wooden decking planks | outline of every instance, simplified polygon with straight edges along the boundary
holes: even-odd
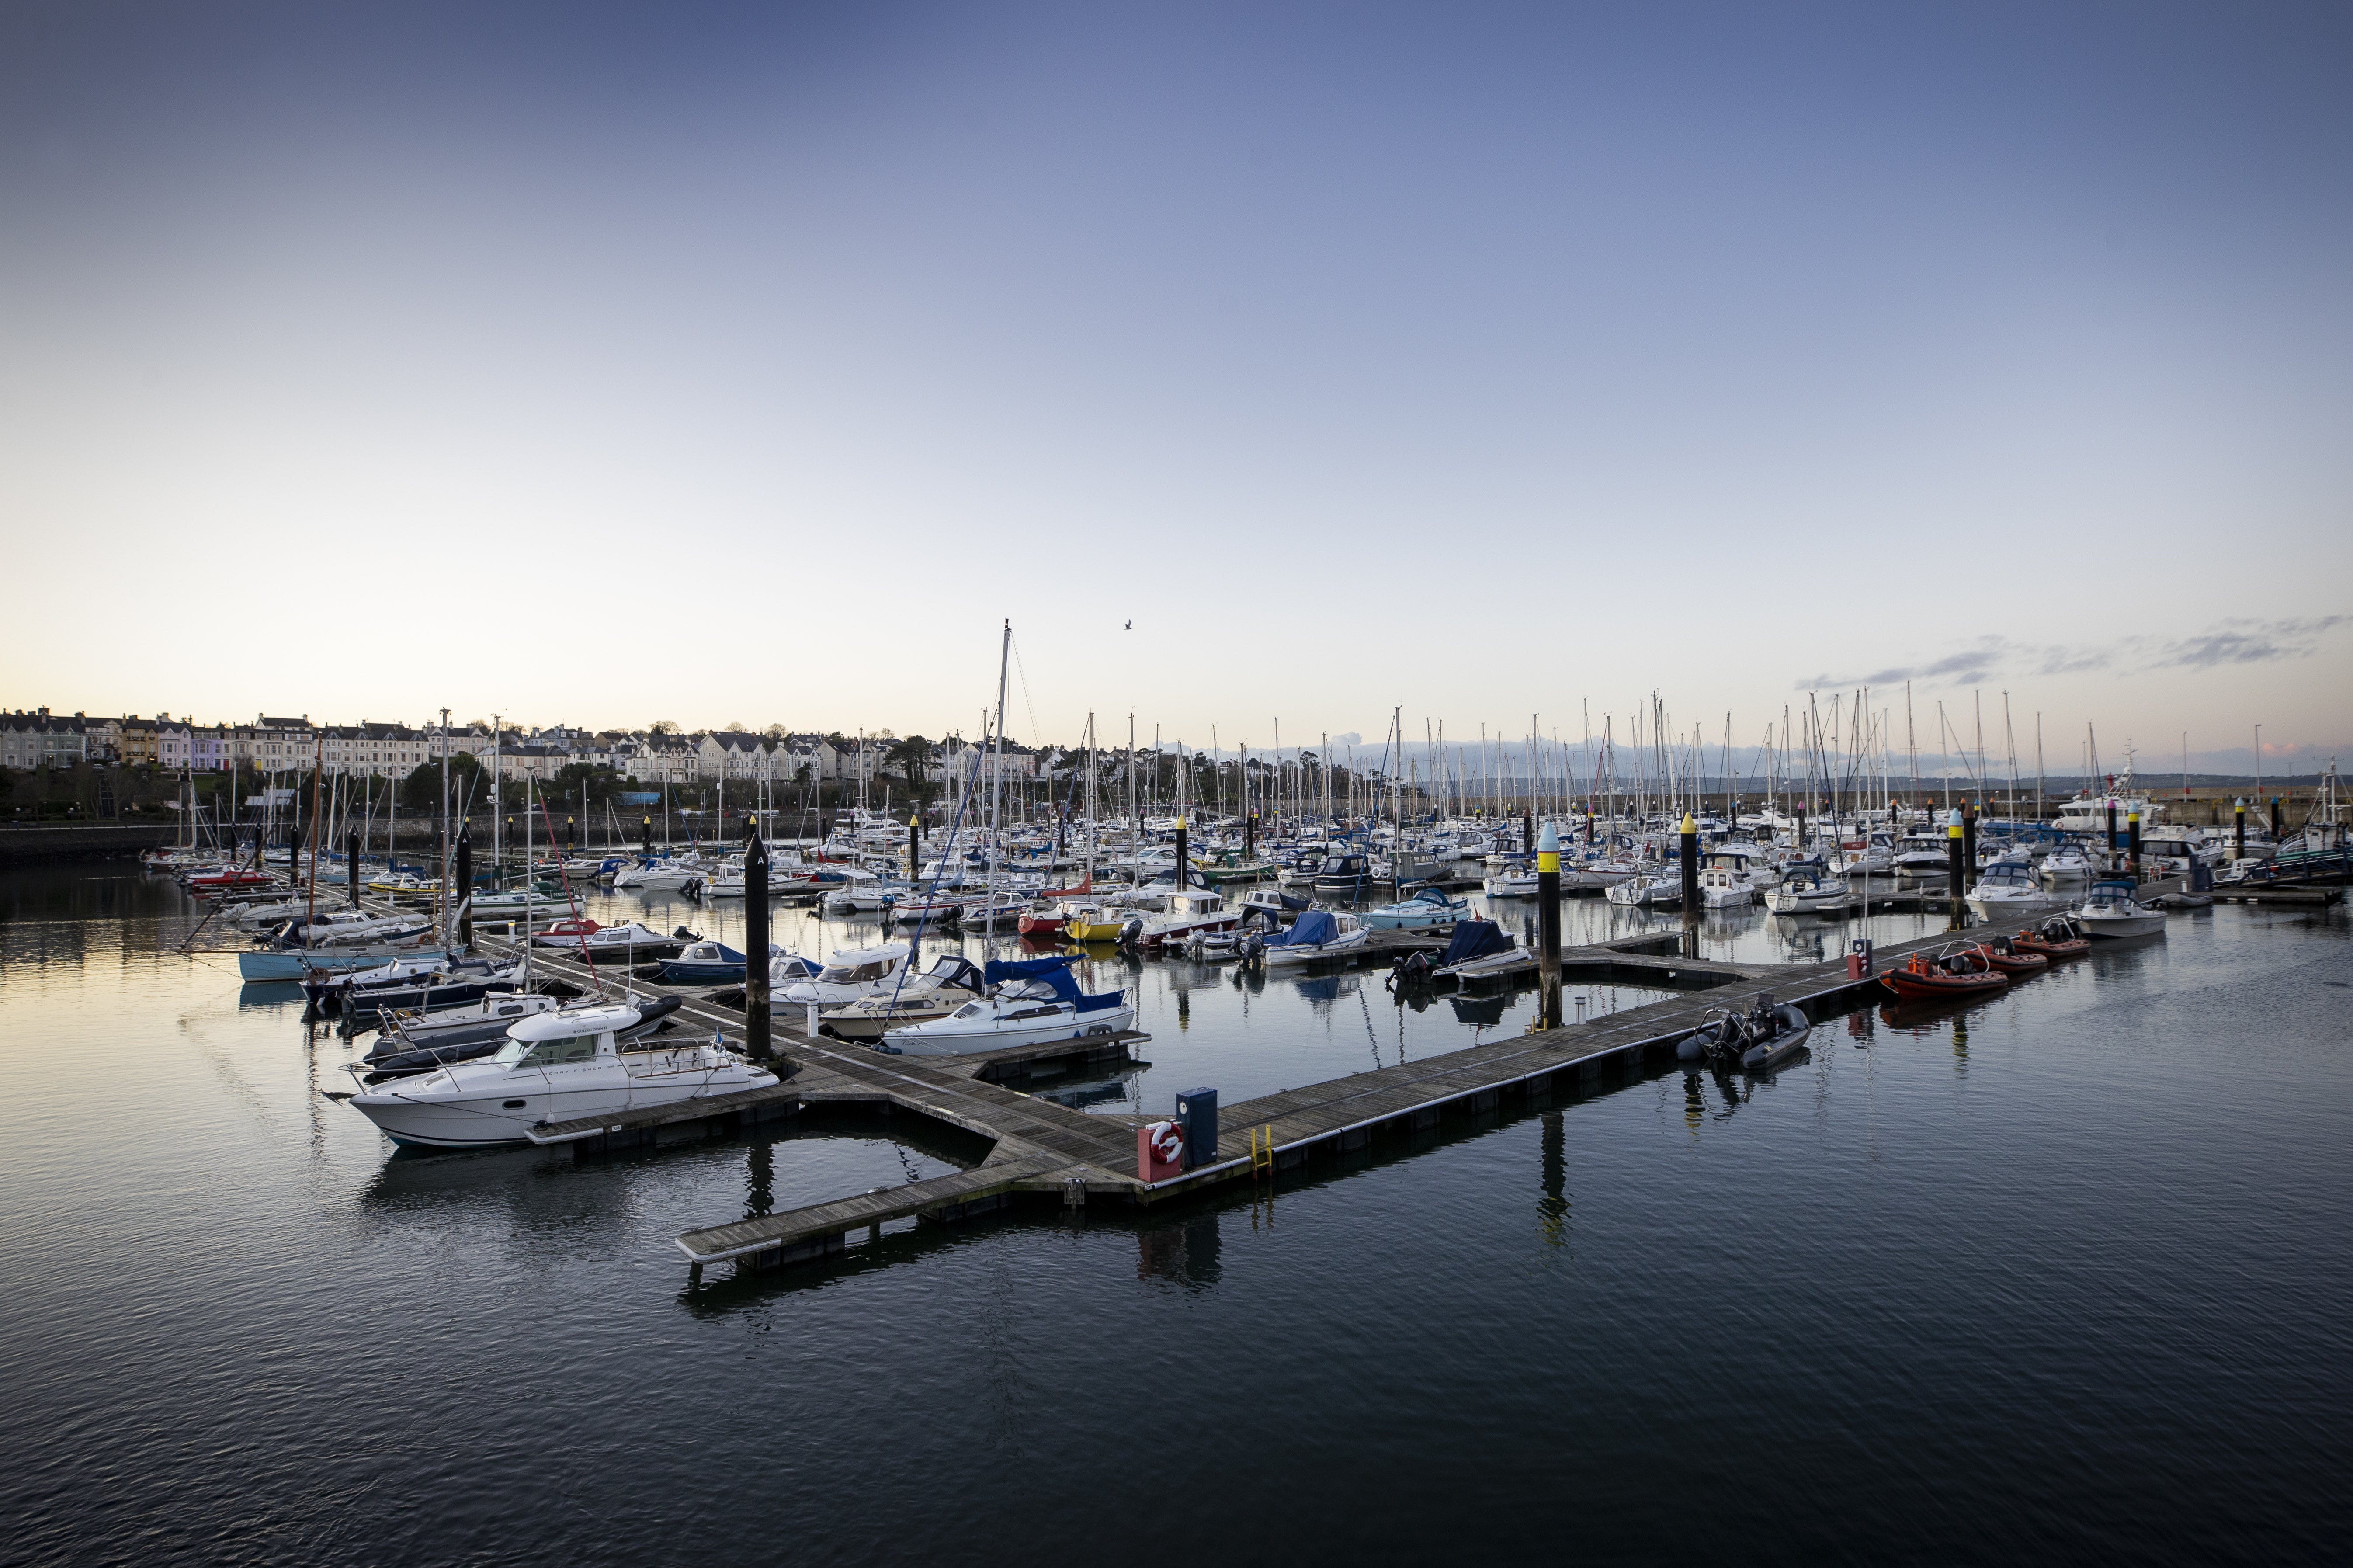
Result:
[[[527,1132],[533,1143],[549,1145],[617,1132],[638,1131],[677,1122],[796,1104],[802,1099],[798,1088],[788,1081],[763,1088],[699,1098],[533,1127]]]
[[[1243,1174],[1253,1130],[1267,1129],[1286,1165],[1310,1147],[1381,1124],[1434,1125],[1444,1108],[1465,1101],[1481,1109],[1532,1079],[1567,1069],[1595,1070],[1610,1058],[1638,1061],[1645,1047],[1685,1034],[1720,1008],[1746,1008],[1763,992],[1799,1004],[1856,988],[1843,957],[1809,965],[1767,966],[1640,952],[1675,938],[1670,931],[1564,951],[1565,968],[1587,964],[1710,977],[1715,986],[1559,1029],[1482,1040],[1458,1050],[1221,1107],[1219,1146],[1208,1166],[1151,1188],[1135,1180],[1134,1117],[1091,1115],[976,1078],[987,1056],[932,1058],[892,1056],[797,1034],[779,1016],[776,1037],[800,1068],[783,1087],[805,1103],[880,1100],[964,1128],[993,1141],[988,1162],[975,1169],[862,1195],[682,1233],[677,1244],[695,1266],[729,1259],[783,1260],[839,1252],[844,1233],[911,1214],[955,1215],[1075,1179],[1150,1202]],[[1880,948],[1882,965],[1968,936],[1947,931]],[[691,998],[679,1010],[682,1021],[740,1033],[741,1022]],[[708,1100],[687,1115],[709,1115],[723,1106]],[[1005,1053],[1008,1062],[1039,1054],[1017,1048]],[[577,967],[543,959],[551,969]]]
[[[1518,1083],[1529,1078],[1611,1057],[1686,1033],[1716,1010],[1746,1007],[1767,991],[1781,1002],[1801,1003],[1853,986],[1842,958],[1806,966],[1739,966],[1746,975],[1700,995],[1672,998],[1571,1026],[1476,1044],[1458,1051],[1220,1107],[1219,1160],[1246,1159],[1251,1129],[1267,1129],[1278,1152],[1321,1141],[1356,1127],[1389,1121]],[[1890,962],[1959,939],[1953,933],[1942,933],[1883,948],[1880,954]],[[1704,967],[1694,961],[1652,960],[1662,966]]]
[[[697,1266],[838,1238],[845,1232],[1002,1194],[1023,1182],[1043,1177],[1057,1168],[1057,1162],[1048,1157],[1018,1157],[873,1193],[681,1233],[674,1241],[690,1261]]]

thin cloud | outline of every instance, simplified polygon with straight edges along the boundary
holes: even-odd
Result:
[[[1924,663],[1883,668],[1862,675],[1841,676],[1825,672],[1794,682],[1797,691],[1886,686],[1907,680],[1928,685],[1975,686],[2010,675],[2061,676],[2111,669],[2124,673],[2174,668],[2201,669],[2248,665],[2309,657],[2330,629],[2353,622],[2353,616],[2334,615],[2321,617],[2224,620],[2200,633],[2169,640],[2133,636],[2100,645],[2044,645],[2020,643],[1994,635]]]
[[[2214,630],[2165,644],[2152,668],[2203,668],[2260,663],[2306,657],[2315,651],[2321,635],[2349,619],[2342,615],[2316,618],[2263,621],[2244,619],[2226,620]]]

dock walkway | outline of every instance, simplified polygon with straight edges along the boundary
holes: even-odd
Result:
[[[702,1132],[717,1136],[754,1121],[823,1104],[878,1104],[923,1116],[988,1140],[989,1154],[972,1170],[773,1215],[751,1215],[681,1233],[675,1243],[695,1271],[718,1261],[750,1269],[839,1254],[852,1233],[912,1215],[944,1223],[998,1209],[1029,1194],[1150,1205],[1255,1174],[1266,1164],[1287,1171],[1322,1153],[1360,1150],[1377,1136],[1433,1129],[1449,1114],[1490,1112],[1555,1086],[1640,1070],[1646,1054],[1672,1044],[1724,1008],[1747,1009],[1764,994],[1823,1015],[1883,994],[1873,978],[1851,978],[1844,958],[1806,965],[1756,965],[1639,951],[1675,940],[1675,932],[1654,932],[1599,946],[1563,950],[1565,975],[1607,972],[1635,984],[1697,984],[1709,988],[1562,1027],[1485,1040],[1451,1052],[1221,1106],[1215,1154],[1172,1179],[1147,1184],[1135,1173],[1135,1115],[1083,1113],[987,1079],[992,1071],[1020,1071],[1058,1056],[1126,1056],[1135,1033],[953,1058],[902,1057],[807,1035],[785,1008],[773,1023],[774,1045],[790,1062],[790,1077],[774,1088],[540,1130],[534,1142],[571,1143],[581,1156]],[[681,995],[680,1024],[740,1037],[743,1018],[688,991],[630,980],[634,992]],[[1878,948],[1880,969],[1967,936],[1947,931]],[[575,984],[587,982],[585,966],[540,949],[533,964]],[[482,946],[512,952],[508,940],[484,938]]]

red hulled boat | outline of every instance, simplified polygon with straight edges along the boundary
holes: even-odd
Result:
[[[2017,975],[2037,973],[2049,968],[2050,960],[2044,953],[2032,951],[2011,951],[2010,939],[1998,938],[1992,942],[1981,945],[1981,950],[1993,968],[2007,974]]]
[[[1957,998],[2004,990],[2010,977],[1992,965],[1980,944],[1961,944],[1933,954],[1914,954],[1902,968],[1883,974],[1881,983],[1899,997],[1909,1000]]]
[[[2076,956],[2089,951],[2091,943],[2088,935],[2072,917],[2063,914],[2045,919],[2033,931],[2021,931],[2009,940],[2011,949],[2023,952],[2040,954],[2050,960]]]

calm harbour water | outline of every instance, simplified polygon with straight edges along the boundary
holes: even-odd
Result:
[[[941,1172],[974,1151],[896,1144],[855,1121],[588,1166],[541,1153],[396,1158],[361,1117],[321,1099],[351,1048],[223,966],[167,952],[195,917],[169,883],[83,867],[0,877],[0,1151],[8,1209],[0,1251],[14,1352],[1,1425],[5,1563],[1005,1562],[1208,1551],[1245,1560],[1507,1558],[2211,1562],[2334,1559],[2352,1521],[2352,1050],[2353,930],[2347,918],[2227,909],[2172,920],[2167,939],[2100,952],[1957,1016],[1855,1016],[1819,1028],[1811,1057],[1753,1089],[1668,1072],[1526,1115],[1377,1145],[1372,1158],[1142,1219],[1031,1217],[887,1237],[837,1266],[687,1289],[677,1230]],[[1492,1021],[1398,1008],[1370,973],[1316,994],[1153,963],[1139,979],[1152,1069],[1106,1086],[1102,1104],[1156,1110],[1195,1081],[1239,1098],[1524,1026],[1525,995]],[[1713,940],[1744,958],[1794,941],[1764,921]],[[656,905],[647,921],[730,934],[741,918]]]

